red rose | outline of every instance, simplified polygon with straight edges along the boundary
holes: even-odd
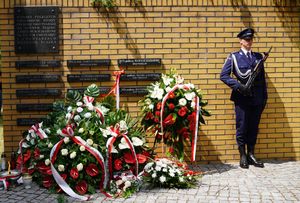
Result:
[[[35,148],[34,153],[34,157],[35,159],[39,159],[40,155],[40,151],[39,148]]]
[[[170,114],[165,118],[163,122],[164,126],[171,125],[172,125],[176,122],[177,116],[175,113],[172,113]]]
[[[100,173],[99,172],[98,168],[96,164],[90,163],[92,164],[89,164],[86,168],[86,173],[92,177],[96,176]]]
[[[121,159],[116,159],[114,162],[114,168],[117,170],[121,170],[123,166],[122,165],[123,163]]]
[[[169,94],[169,98],[173,99],[174,97],[175,99],[175,95],[174,92],[170,92]]]
[[[45,188],[50,188],[53,183],[53,179],[52,176],[47,176],[43,178],[42,183]]]
[[[75,185],[75,189],[76,189],[78,193],[82,195],[86,193],[87,191],[88,186],[85,180],[81,180],[83,181],[78,182],[76,186]]]
[[[31,155],[31,151],[29,149],[26,151],[27,152],[23,154],[23,164],[24,164],[30,159]],[[17,159],[18,168],[20,168],[20,166],[22,163],[22,158],[20,154]]]
[[[174,153],[174,148],[172,147],[169,148],[169,153]]]
[[[46,166],[44,162],[39,162],[36,166],[36,167],[40,173],[44,174],[45,175],[52,175],[52,171],[50,166]]]
[[[186,115],[187,111],[187,107],[183,106],[185,107],[181,107],[178,112],[178,115],[182,117],[184,117]]]
[[[193,112],[187,117],[188,121],[193,121],[195,119],[196,115],[196,114],[197,113]]]
[[[150,157],[151,155],[149,151],[143,151],[142,154],[147,157]]]
[[[124,159],[126,163],[131,164],[135,163],[135,159],[131,152],[126,152],[124,155]]]
[[[156,106],[156,109],[159,110],[161,109],[162,103],[160,102],[158,102]]]
[[[73,179],[77,179],[79,177],[79,173],[77,168],[72,168],[70,171],[70,175]]]
[[[137,154],[137,159],[139,164],[142,164],[146,162],[147,161],[147,157],[145,155],[141,154]]]
[[[173,103],[169,103],[169,105],[168,106],[170,111],[173,111],[175,109],[175,105]]]
[[[160,122],[158,118],[154,118],[154,122],[157,123],[159,123]]]
[[[150,120],[148,119],[152,120],[154,117],[154,116],[151,112],[148,112],[145,117],[145,120]]]
[[[160,111],[155,111],[155,115],[159,117],[160,115]]]

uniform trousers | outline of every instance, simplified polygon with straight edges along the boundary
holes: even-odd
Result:
[[[256,143],[258,131],[258,127],[260,122],[261,115],[264,107],[264,105],[251,105],[239,104],[235,103],[236,126],[236,139],[238,146],[246,145],[250,146],[254,146]]]

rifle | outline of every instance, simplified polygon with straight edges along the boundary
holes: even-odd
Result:
[[[269,50],[267,51],[269,52],[264,52],[264,57],[261,59],[259,61],[256,65],[251,73],[251,74],[246,84],[245,83],[246,88],[248,91],[249,93],[250,91],[250,90],[253,85],[255,79],[258,75],[260,72],[262,68],[261,68],[263,63],[266,61],[272,49],[272,45]]]

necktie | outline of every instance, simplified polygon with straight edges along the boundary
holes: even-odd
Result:
[[[251,56],[250,52],[247,52],[247,57],[250,62],[251,60]]]

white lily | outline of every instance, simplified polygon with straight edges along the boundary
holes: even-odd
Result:
[[[119,146],[119,149],[129,149],[130,148],[125,139],[126,138],[121,138],[121,141],[118,146]]]
[[[143,142],[140,138],[136,137],[132,137],[131,139],[133,143],[134,146],[142,146],[143,144]]]

